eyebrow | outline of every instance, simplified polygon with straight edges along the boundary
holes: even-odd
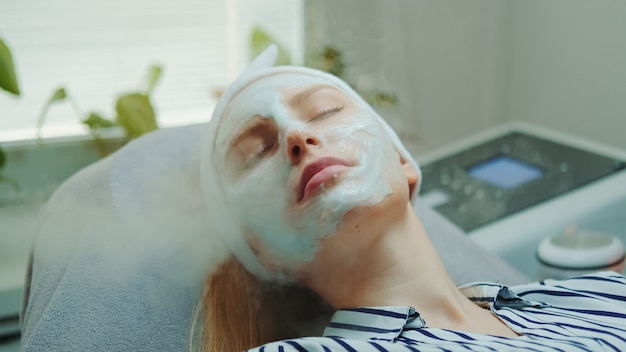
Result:
[[[254,133],[260,129],[264,127],[265,123],[263,116],[257,114],[254,116],[247,122],[242,131],[235,136],[233,138],[229,144],[228,151],[229,153],[233,146],[234,146],[247,136]]]
[[[332,89],[332,86],[324,84],[320,84],[311,86],[304,90],[288,98],[286,103],[290,106],[296,106],[300,104],[307,99],[313,94],[318,91],[324,89]]]

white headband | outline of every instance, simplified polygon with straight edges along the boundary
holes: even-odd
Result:
[[[200,173],[201,177],[202,192],[209,210],[209,219],[213,225],[212,230],[216,231],[247,270],[258,277],[271,280],[290,280],[283,274],[269,271],[261,264],[245,239],[239,223],[227,209],[225,196],[221,184],[221,177],[213,162],[218,128],[223,117],[225,109],[233,98],[246,87],[253,82],[267,76],[289,73],[300,74],[323,78],[341,91],[358,104],[367,108],[372,115],[377,117],[380,123],[385,129],[395,148],[405,161],[411,164],[419,174],[419,181],[421,184],[421,174],[419,166],[405,148],[397,135],[382,117],[377,114],[352,88],[340,79],[327,73],[310,68],[290,66],[273,66],[276,61],[278,54],[277,46],[272,45],[257,57],[251,64],[225,91],[218,102],[208,126],[208,133],[203,147]],[[412,194],[412,203],[417,197],[420,184],[418,182]]]

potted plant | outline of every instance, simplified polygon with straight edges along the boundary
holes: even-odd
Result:
[[[16,96],[20,96],[20,91],[16,73],[11,52],[9,48],[0,37],[0,89]],[[0,146],[0,182],[7,182],[13,185],[14,189],[17,185],[16,182],[12,179],[3,175],[3,169],[6,163],[6,155]]]

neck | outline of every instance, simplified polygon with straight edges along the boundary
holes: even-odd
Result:
[[[407,305],[417,309],[430,326],[457,326],[471,316],[476,309],[480,309],[461,294],[449,276],[422,225],[411,207],[408,203],[404,213],[382,228],[373,228],[367,231],[357,228],[352,231],[360,233],[345,233],[341,236],[350,236],[361,242],[356,246],[344,243],[347,248],[360,248],[360,252],[348,257],[344,255],[316,260],[321,265],[313,270],[313,274],[306,276],[304,282],[337,309],[373,306],[390,306]]]

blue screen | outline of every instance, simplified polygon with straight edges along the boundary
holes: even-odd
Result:
[[[544,173],[542,169],[536,166],[508,156],[502,155],[473,166],[468,170],[468,175],[492,185],[504,189],[512,189],[542,177]]]

